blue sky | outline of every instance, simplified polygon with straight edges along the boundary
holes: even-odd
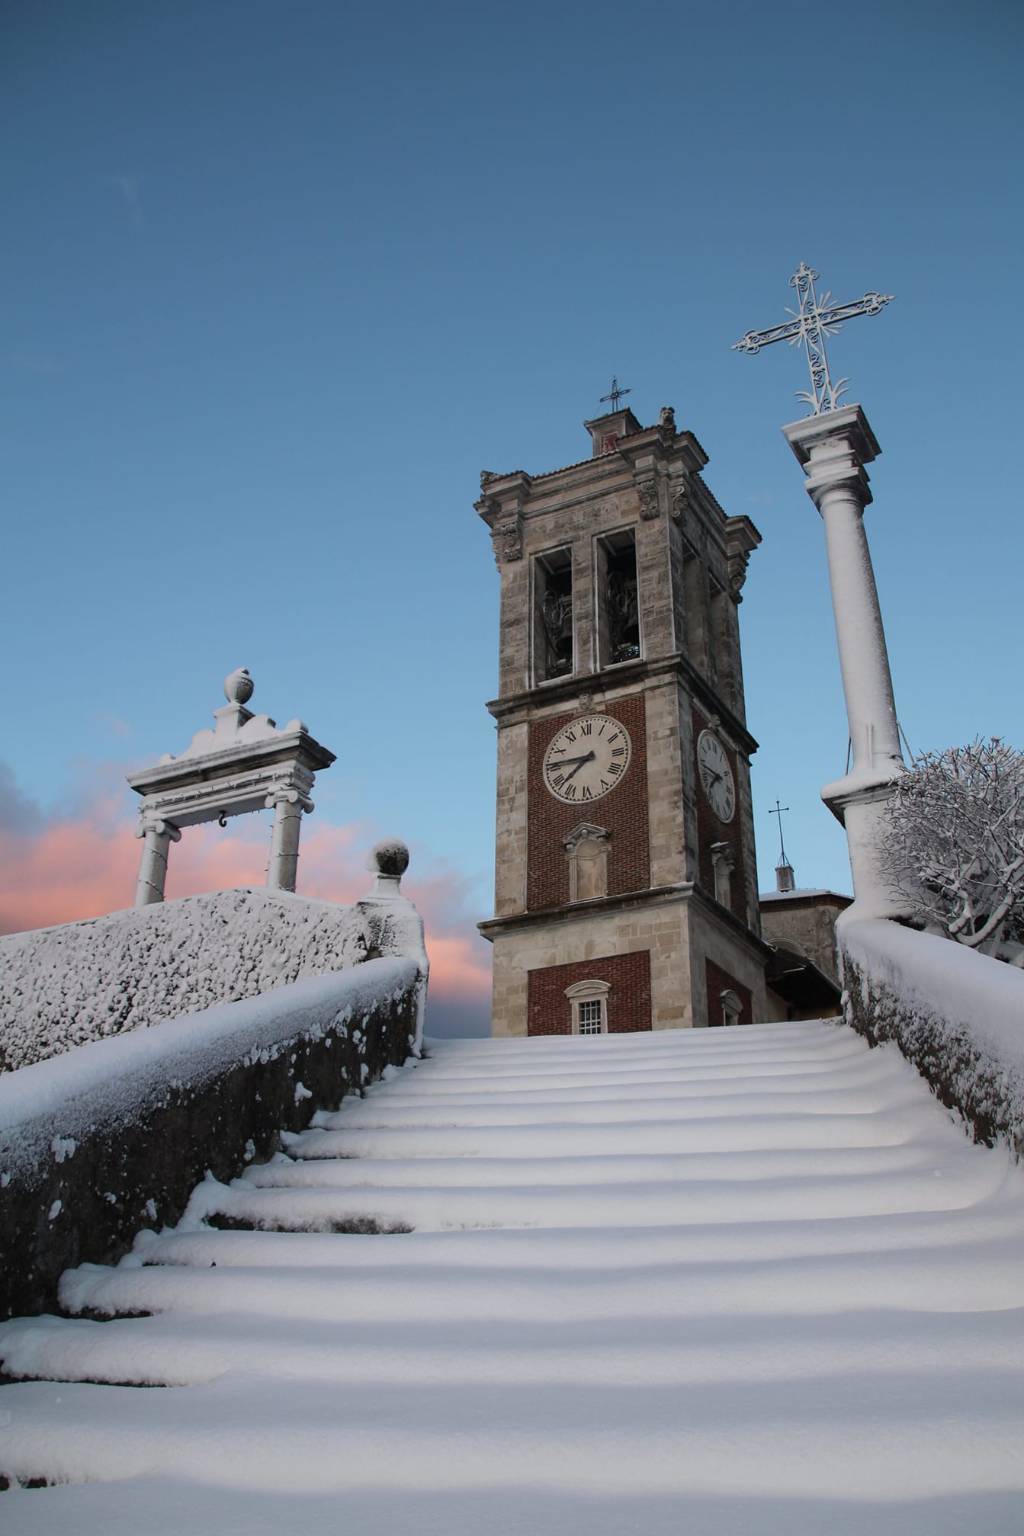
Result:
[[[1020,744],[1019,330],[1021,8],[1009,4],[781,5],[352,5],[341,3],[36,4],[2,9],[0,120],[5,144],[0,414],[5,441],[4,704],[7,766],[44,821],[126,768],[183,747],[220,701],[220,677],[244,663],[258,680],[254,704],[283,720],[299,713],[339,759],[319,785],[317,817],[410,838],[422,870],[448,870],[461,886],[465,924],[490,913],[495,737],[482,703],[496,691],[497,579],[485,530],[472,509],[480,468],[547,470],[587,454],[582,426],[617,373],[643,422],[669,402],[711,455],[706,478],[727,511],[751,515],[763,534],[741,608],[762,881],[770,885],[777,844],[770,804],[789,804],[785,839],[802,884],[849,887],[844,841],[817,794],[844,766],[846,737],[819,522],[779,426],[802,414],[803,360],[783,347],[747,359],[729,348],[745,330],[784,319],[790,273],[805,258],[842,300],[874,287],[898,297],[882,316],[848,324],[831,353],[882,442],[868,518],[903,728],[917,749],[997,732]]]

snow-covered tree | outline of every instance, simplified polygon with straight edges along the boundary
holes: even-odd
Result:
[[[963,944],[1018,965],[1024,965],[1024,755],[996,738],[921,756],[910,771],[895,781],[889,802],[884,848],[893,885],[919,918]]]

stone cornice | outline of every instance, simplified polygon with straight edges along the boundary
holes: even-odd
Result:
[[[677,904],[690,900],[696,892],[691,881],[675,885],[658,887],[597,898],[581,902],[523,912],[512,915],[487,919],[477,924],[478,930],[490,941],[497,933],[554,922],[571,922],[591,919],[595,914]]]
[[[591,920],[595,914],[616,913],[668,906],[692,902],[700,907],[704,915],[747,943],[765,960],[772,952],[771,946],[731,912],[709,898],[699,885],[692,882],[681,883],[625,893],[487,919],[476,924],[479,932],[489,941],[502,934],[556,923],[561,925]]]
[[[574,504],[566,489],[575,482],[580,501],[611,492],[620,478],[624,489],[654,473],[694,474],[699,480],[699,472],[707,463],[709,458],[693,432],[674,432],[659,425],[620,437],[615,449],[536,476],[519,469],[506,474],[482,473],[480,498],[473,504],[483,520],[493,529],[495,523],[514,514],[532,519],[553,509],[545,503],[552,498],[560,511]],[[719,512],[718,504],[701,481],[702,489]]]
[[[244,765],[257,765],[261,768],[269,768],[278,763],[293,761],[313,772],[329,767],[336,756],[303,730],[277,732],[273,737],[255,744],[225,748],[200,759],[182,756],[138,771],[128,777],[128,783],[140,796],[178,789],[183,783],[218,779],[235,774]]]
[[[681,681],[704,711],[718,717],[727,735],[748,757],[757,751],[758,744],[739,718],[682,653],[677,652],[665,657],[625,662],[613,668],[594,673],[580,673],[488,701],[485,707],[499,723],[513,724],[532,718],[541,705],[559,704],[571,707],[587,694],[596,705],[597,697],[657,684],[669,678]]]

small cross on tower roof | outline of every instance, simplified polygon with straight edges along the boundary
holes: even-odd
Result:
[[[619,411],[619,403],[624,396],[632,392],[631,387],[619,387],[617,377],[613,375],[611,388],[608,394],[602,397],[600,403],[610,403],[612,413]]]

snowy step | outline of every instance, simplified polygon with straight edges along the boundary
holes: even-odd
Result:
[[[698,1152],[669,1156],[634,1154],[557,1158],[423,1158],[411,1160],[357,1158],[296,1160],[283,1156],[245,1171],[243,1183],[261,1188],[339,1188],[428,1187],[581,1186],[747,1179],[753,1181],[803,1176],[812,1171],[806,1151],[760,1149],[755,1152]],[[813,1171],[817,1176],[933,1169],[943,1156],[942,1143],[922,1141],[901,1147],[824,1148],[813,1153]]]
[[[619,1226],[827,1218],[930,1209],[954,1209],[987,1197],[999,1183],[999,1170],[983,1160],[966,1163],[937,1156],[922,1170],[880,1169],[873,1172],[820,1175],[809,1164],[802,1176],[752,1181],[747,1178],[680,1179],[671,1183],[624,1183],[613,1185],[556,1185],[412,1187],[259,1187],[242,1178],[228,1187],[209,1180],[197,1190],[189,1210],[193,1218],[226,1218],[236,1223],[287,1230],[437,1230],[500,1226]]]
[[[587,1229],[498,1229],[393,1235],[258,1232],[198,1227],[140,1234],[134,1251],[118,1269],[94,1265],[68,1274],[69,1284],[79,1273],[98,1278],[136,1271],[139,1264],[229,1268],[336,1268],[351,1272],[408,1263],[433,1284],[433,1271],[450,1266],[505,1273],[525,1269],[555,1270],[563,1274],[666,1264],[687,1265],[803,1258],[825,1254],[909,1253],[946,1248],[977,1252],[984,1246],[1024,1255],[1021,1214],[1012,1176],[994,1196],[964,1210],[901,1213],[888,1216],[833,1218],[826,1222],[796,1220],[758,1223]]]
[[[431,1084],[443,1082],[456,1086],[482,1083],[486,1091],[501,1090],[505,1085],[522,1079],[531,1086],[554,1085],[567,1079],[578,1084],[605,1078],[626,1086],[632,1081],[649,1078],[653,1073],[668,1072],[692,1075],[748,1071],[756,1073],[764,1066],[772,1076],[778,1071],[807,1072],[824,1071],[848,1061],[864,1060],[869,1053],[865,1043],[844,1041],[828,1047],[783,1049],[728,1047],[712,1051],[684,1051],[677,1045],[662,1051],[617,1058],[591,1053],[590,1039],[560,1055],[541,1060],[517,1059],[483,1068],[477,1063],[452,1060],[446,1055],[419,1064],[415,1071],[401,1074],[401,1085],[417,1084],[419,1091],[429,1091]],[[391,1084],[370,1089],[370,1093],[387,1091]]]
[[[389,1085],[384,1095],[371,1091],[366,1097],[347,1106],[347,1112],[385,1104],[392,1110],[414,1107],[432,1110],[507,1109],[526,1103],[594,1104],[635,1103],[661,1098],[685,1102],[705,1097],[771,1093],[817,1095],[825,1088],[833,1090],[868,1088],[893,1081],[892,1068],[877,1052],[866,1057],[859,1054],[828,1072],[820,1068],[781,1071],[766,1075],[746,1066],[743,1074],[725,1067],[704,1072],[663,1071],[617,1081],[600,1078],[567,1084],[556,1078],[557,1085],[539,1087],[520,1077],[507,1080],[512,1086],[493,1085],[485,1090],[447,1079],[424,1082],[422,1075]]]
[[[666,1155],[709,1150],[730,1152],[782,1149],[901,1145],[917,1134],[931,1134],[943,1116],[935,1102],[914,1093],[882,1110],[851,1113],[779,1115],[750,1107],[745,1115],[732,1110],[723,1118],[701,1112],[688,1117],[653,1120],[561,1124],[540,1119],[528,1128],[516,1123],[510,1126],[448,1124],[422,1127],[386,1126],[363,1129],[339,1120],[342,1129],[328,1130],[318,1126],[298,1135],[281,1137],[290,1155],[308,1158],[528,1157],[533,1159],[641,1152]]]
[[[808,1020],[697,1030],[669,1030],[612,1034],[584,1037],[561,1035],[447,1039],[426,1039],[426,1066],[441,1060],[461,1065],[485,1063],[499,1069],[513,1061],[525,1062],[536,1068],[559,1056],[602,1055],[610,1059],[646,1054],[650,1058],[673,1051],[770,1050],[847,1048],[864,1043],[837,1021]]]
[[[840,1086],[803,1092],[761,1087],[758,1091],[737,1089],[691,1094],[626,1097],[619,1094],[597,1103],[560,1102],[555,1111],[549,1103],[538,1104],[528,1098],[506,1104],[475,1101],[462,1105],[406,1103],[393,1107],[383,1098],[355,1102],[337,1112],[319,1113],[314,1124],[321,1129],[348,1129],[529,1126],[553,1124],[610,1125],[620,1122],[675,1121],[726,1116],[745,1117],[752,1113],[783,1118],[868,1113],[899,1106],[910,1098],[907,1081],[885,1077],[863,1087]]]
[[[702,1385],[710,1381],[793,1381],[825,1374],[872,1370],[887,1374],[932,1368],[938,1350],[957,1360],[960,1370],[987,1371],[1024,1368],[1024,1338],[1013,1313],[993,1311],[910,1315],[895,1311],[839,1311],[818,1316],[813,1339],[792,1315],[756,1320],[704,1315],[677,1318],[667,1339],[663,1319],[638,1314],[596,1320],[466,1319],[371,1322],[303,1317],[278,1319],[271,1333],[262,1314],[164,1314],[125,1320],[115,1328],[100,1322],[47,1317],[24,1319],[0,1326],[0,1358],[6,1371],[14,1377],[182,1387],[210,1381],[231,1370],[278,1378],[330,1381],[340,1385],[518,1383],[539,1386],[569,1381],[590,1385]]]
[[[331,1381],[288,1383],[233,1373],[188,1391],[187,1413],[177,1392],[31,1383],[5,1390],[12,1421],[5,1432],[5,1464],[19,1478],[55,1474],[73,1480],[141,1478],[173,1465],[176,1476],[216,1487],[302,1494],[331,1491],[344,1501],[354,1490],[492,1488],[494,1495],[521,1482],[553,1491],[611,1488],[638,1497],[723,1492],[756,1498],[799,1488],[805,1497],[863,1498],[865,1467],[869,1466],[873,1497],[936,1497],[964,1489],[1004,1491],[1024,1433],[1024,1392],[1019,1378],[1003,1376],[994,1392],[987,1376],[938,1365],[929,1373],[851,1373],[792,1382],[708,1382],[700,1389],[652,1384],[642,1389],[642,1414],[624,1412],[622,1385],[555,1384],[539,1394],[532,1385],[476,1386],[367,1385],[357,1393],[339,1393]]]
[[[133,1269],[85,1266],[64,1276],[60,1300],[66,1312],[106,1315],[171,1312],[290,1319],[406,1323],[410,1318],[457,1326],[464,1321],[544,1320],[548,1323],[635,1317],[673,1320],[730,1316],[738,1312],[767,1317],[905,1308],[920,1313],[1004,1310],[1020,1302],[1020,1279],[998,1263],[976,1264],[953,1246],[932,1249],[760,1259],[735,1256],[719,1262],[660,1264],[605,1269],[594,1273],[525,1266],[508,1273],[452,1264],[434,1268],[428,1288],[415,1261],[394,1259],[375,1268],[257,1269],[211,1267],[201,1271],[173,1265]],[[977,1247],[981,1259],[997,1260],[1001,1248],[995,1243]],[[928,1269],[928,1294],[921,1294],[921,1275]]]
[[[634,1097],[638,1091],[736,1080],[739,1075],[736,1063],[723,1062],[691,1067],[676,1063],[655,1070],[646,1065],[629,1073],[600,1070],[586,1073],[562,1071],[533,1076],[517,1072],[487,1080],[478,1076],[428,1075],[422,1071],[384,1086],[375,1085],[367,1090],[367,1099],[386,1094],[389,1103],[438,1098],[457,1100],[483,1098],[495,1101],[527,1095],[539,1099],[564,1095],[568,1098],[611,1096],[620,1092]],[[877,1074],[881,1065],[872,1057],[856,1051],[837,1065],[808,1061],[772,1062],[769,1070],[754,1063],[744,1063],[745,1080],[761,1084],[776,1079],[785,1078],[835,1081],[840,1071],[851,1073],[869,1067]]]

